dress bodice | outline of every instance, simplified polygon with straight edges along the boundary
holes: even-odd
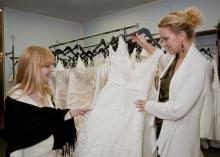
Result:
[[[89,68],[85,67],[85,66],[81,59],[79,57],[77,64],[75,68],[70,70],[69,75],[69,85],[68,92],[67,103],[68,107],[75,107],[85,105],[90,105],[93,95],[93,77],[94,75],[93,68],[87,67]]]
[[[138,63],[133,61],[130,57],[127,49],[127,45],[126,44],[122,38],[120,38],[119,41],[119,45],[117,51],[112,56],[110,69],[109,74],[109,82],[111,82],[123,87],[126,88],[137,90],[146,90],[146,86],[142,85],[147,84],[153,79],[148,75],[151,73],[156,70],[155,69],[156,64],[155,64],[159,58],[158,54],[148,56],[148,57],[147,61],[145,61]],[[146,52],[141,52],[144,53],[148,53]]]
[[[84,63],[82,62],[81,58],[79,58],[76,66],[73,70],[74,75],[77,80],[81,80],[80,81],[82,84],[86,83],[86,84],[90,83],[90,81],[93,75],[93,68],[91,67],[85,67]]]

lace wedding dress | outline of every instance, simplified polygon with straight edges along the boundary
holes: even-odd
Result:
[[[69,70],[69,81],[67,99],[67,108],[78,108],[88,106],[92,103],[94,92],[93,86],[94,72],[93,68],[89,67],[85,67],[84,63],[82,61],[80,57],[75,68]],[[74,118],[76,127],[78,131],[81,121],[82,117],[80,116],[78,116]]]
[[[93,104],[93,109],[85,118],[81,126],[75,151],[74,157],[143,157],[143,149],[146,149],[143,145],[145,122],[145,112],[138,112],[134,104],[137,99],[147,99],[149,91],[152,86],[157,67],[157,63],[159,58],[158,54],[151,55],[144,62],[132,64],[130,57],[128,53],[126,43],[120,37],[118,48],[111,58],[111,63],[108,76],[108,80],[106,84],[99,93]],[[151,140],[149,136],[149,140]]]

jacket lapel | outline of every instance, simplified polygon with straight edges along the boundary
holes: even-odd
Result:
[[[173,55],[170,60],[169,62],[163,71],[160,76],[160,78],[162,78],[166,72],[173,62],[175,58],[175,55]]]

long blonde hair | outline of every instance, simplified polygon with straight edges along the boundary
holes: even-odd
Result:
[[[39,91],[42,96],[44,96],[52,93],[50,88],[48,84],[49,83],[44,81],[41,77],[41,73],[40,72],[41,68],[49,64],[53,64],[54,62],[54,55],[48,49],[38,46],[28,46],[23,52],[19,58],[16,76],[15,79],[15,86],[9,91],[8,95],[12,94],[15,90],[19,89],[23,89],[23,94],[27,95],[30,94],[35,91]]]
[[[167,15],[163,17],[162,18],[158,26],[160,28],[166,27],[170,29],[172,31],[176,33],[180,33],[178,32],[183,31],[187,34],[188,39],[191,40],[194,36],[195,28],[201,24],[202,20],[202,14],[200,10],[198,8],[194,7],[189,7],[184,10],[174,11],[171,12]]]

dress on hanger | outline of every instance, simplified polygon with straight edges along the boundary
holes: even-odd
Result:
[[[106,60],[102,60],[101,64],[97,65],[95,72],[96,70],[96,72],[94,89],[95,89],[94,94],[93,102],[94,101],[96,101],[96,99],[100,92],[106,84],[108,80],[109,66],[110,68],[111,61],[111,57],[114,52],[115,54],[115,52],[112,47],[111,44],[108,49],[109,53],[109,56],[104,59]],[[94,103],[93,104],[94,106]]]
[[[81,125],[77,143],[76,142],[75,157],[142,157],[143,151],[146,147],[152,147],[151,145],[147,146],[143,145],[144,134],[145,112],[138,112],[134,104],[137,99],[147,99],[149,96],[149,92],[153,83],[155,72],[156,74],[157,64],[160,56],[157,52],[141,63],[132,64],[127,48],[126,44],[121,37],[119,40],[119,45],[117,51],[111,56],[111,63],[108,76],[108,80],[106,84],[102,89],[93,103],[93,109],[85,118]],[[151,136],[145,139],[151,140]],[[153,152],[152,155],[146,157],[153,157]]]
[[[93,98],[94,92],[93,86],[94,76],[94,72],[93,67],[85,67],[85,66],[80,57],[79,57],[75,68],[69,70],[69,76],[68,74],[69,79],[67,97],[67,107],[70,108],[80,107],[85,106],[89,106],[91,103]],[[79,127],[79,125],[81,120],[81,116],[77,116],[75,119],[75,123],[77,130]]]
[[[52,72],[49,78],[49,85],[52,91],[53,96],[55,96],[56,88],[56,72],[65,70],[65,69],[60,61],[59,59],[53,72],[53,74]]]
[[[210,70],[208,75],[211,79],[208,80],[213,81],[208,83],[210,86],[206,88],[209,88],[209,90],[207,90],[206,96],[205,96],[203,108],[201,113],[200,128],[200,138],[204,139],[213,140],[214,138],[214,132],[215,128],[214,119],[215,112],[214,105],[214,93],[211,85],[213,84],[214,70],[213,65],[210,61],[210,66],[212,70]]]
[[[220,96],[220,86],[218,71],[217,69],[218,65],[218,61],[219,63],[217,52],[216,55],[213,56],[213,60],[212,61],[214,68],[214,80],[212,85],[214,96],[214,107],[215,115],[214,113],[215,117],[215,129],[214,127],[215,136],[214,140],[217,141],[218,141],[218,148],[220,148],[220,99],[219,94]]]
[[[56,84],[54,90],[55,88],[54,97],[54,101],[57,107],[62,109],[67,108],[67,100],[66,102],[67,98],[68,87],[69,77],[69,69],[65,69],[59,60],[56,67],[54,70],[53,77],[57,78],[56,79]]]

